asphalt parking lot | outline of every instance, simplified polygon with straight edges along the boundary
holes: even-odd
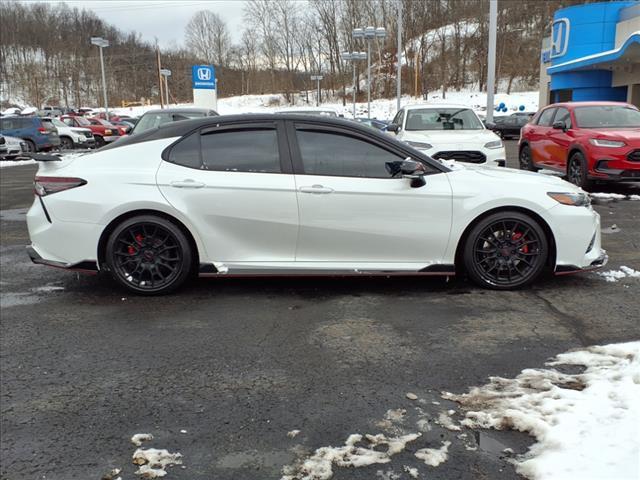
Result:
[[[413,278],[201,279],[174,295],[155,298],[134,297],[122,291],[110,280],[31,265],[25,251],[28,240],[24,214],[32,201],[31,183],[36,168],[32,165],[0,169],[0,201],[1,333],[0,344],[1,402],[1,479],[99,479],[112,468],[122,468],[122,480],[135,478],[130,437],[137,433],[152,433],[155,439],[147,445],[183,454],[183,467],[169,468],[167,479],[280,479],[282,468],[320,447],[342,445],[351,433],[423,434],[389,463],[356,469],[336,469],[334,479],[409,478],[403,467],[416,467],[424,479],[474,479],[519,478],[503,448],[522,453],[532,441],[525,433],[450,431],[435,422],[441,412],[454,406],[440,398],[441,391],[462,392],[494,375],[512,377],[525,368],[541,367],[548,357],[575,347],[640,339],[640,278],[609,282],[594,273],[563,277],[547,277],[529,289],[512,292],[481,291],[462,279]],[[625,265],[640,271],[640,201],[620,200],[595,205],[602,217],[603,243],[611,256],[607,271]],[[437,467],[426,466],[412,454],[418,449],[439,446],[442,440],[452,441],[449,460]],[[598,187],[602,191],[638,195],[640,184]],[[515,142],[508,142],[509,165],[515,166]],[[401,419],[388,414],[389,409],[406,409]],[[416,393],[418,400],[406,399],[406,392]]]

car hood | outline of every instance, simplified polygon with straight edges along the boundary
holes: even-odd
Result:
[[[591,138],[599,138],[613,140],[621,140],[633,145],[640,145],[640,128],[631,128],[627,129],[584,129],[581,131]]]
[[[488,142],[500,140],[496,134],[489,130],[481,129],[483,130],[448,130],[426,131],[405,131],[402,139],[406,141],[411,140],[429,143],[435,145],[469,145],[482,146]]]
[[[81,134],[90,133],[91,133],[91,129],[82,127],[83,128],[78,127],[74,127],[70,129],[75,133]]]
[[[4,139],[5,138],[7,146],[8,145],[15,145],[19,146],[23,141],[22,139],[14,137],[3,135]]]
[[[461,177],[467,181],[472,180],[481,183],[494,183],[502,185],[520,185],[525,184],[533,186],[539,186],[547,189],[552,188],[559,192],[572,193],[585,193],[582,189],[568,182],[557,176],[543,174],[522,170],[500,167],[479,166],[470,164],[463,165],[458,162],[448,161],[442,161],[445,165],[451,169],[453,174],[451,178]]]

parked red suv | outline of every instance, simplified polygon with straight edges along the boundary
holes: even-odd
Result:
[[[640,181],[640,111],[633,105],[616,102],[568,102],[550,105],[538,112],[531,122],[522,128],[519,143],[519,163],[521,169],[536,171],[542,168],[559,171],[565,173],[569,181],[585,189],[594,181],[606,180],[627,181]]]
[[[84,117],[68,115],[60,116],[60,120],[72,127],[89,128],[94,136],[96,147],[99,148],[105,145],[120,138],[124,130],[121,131],[118,127],[102,121],[100,120],[88,119]]]

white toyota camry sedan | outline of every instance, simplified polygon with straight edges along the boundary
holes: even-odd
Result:
[[[555,177],[502,168],[449,168],[390,136],[349,121],[312,116],[273,114],[212,117],[172,123],[126,139],[93,153],[69,159],[34,155],[40,161],[35,183],[35,200],[27,216],[31,245],[27,248],[34,263],[92,272],[107,271],[125,288],[145,295],[172,292],[192,275],[394,275],[452,275],[464,273],[481,286],[497,289],[513,289],[530,283],[546,269],[562,274],[602,267],[607,258],[601,247],[599,219],[584,191]]]

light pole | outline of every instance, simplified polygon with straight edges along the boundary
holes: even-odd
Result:
[[[171,70],[167,69],[162,69],[161,68],[160,73],[164,78],[164,85],[165,89],[166,101],[167,107],[169,104],[169,100],[168,81],[168,77],[171,76]]]
[[[108,103],[107,96],[107,91],[106,84],[104,63],[103,54],[103,48],[109,47],[109,41],[101,37],[91,37],[91,44],[99,47],[100,52],[101,72],[102,76],[103,92],[106,120],[109,121]]]
[[[362,38],[366,40],[367,44],[367,72],[368,83],[367,90],[368,118],[370,118],[371,83],[371,59],[370,61],[371,53],[371,41],[376,38],[386,38],[386,31],[384,27],[380,27],[376,28],[372,26],[369,26],[365,28],[357,28],[352,31],[352,38],[357,39]]]
[[[490,0],[489,27],[488,63],[487,82],[487,109],[485,121],[488,123],[493,121],[494,99],[495,77],[496,49],[497,23],[497,0]]]
[[[351,61],[353,70],[353,114],[354,120],[356,117],[356,61],[363,60],[367,58],[366,52],[344,52],[340,55],[344,61]]]
[[[401,55],[402,43],[401,39],[402,35],[402,7],[403,5],[402,0],[399,0],[398,5],[397,33],[397,70],[396,79],[397,107],[397,111],[399,111],[401,107],[401,69],[402,71],[401,62]]]
[[[317,99],[316,106],[319,106],[320,102],[320,82],[323,78],[323,76],[321,75],[313,75],[310,77],[312,81],[316,81],[317,83]]]

